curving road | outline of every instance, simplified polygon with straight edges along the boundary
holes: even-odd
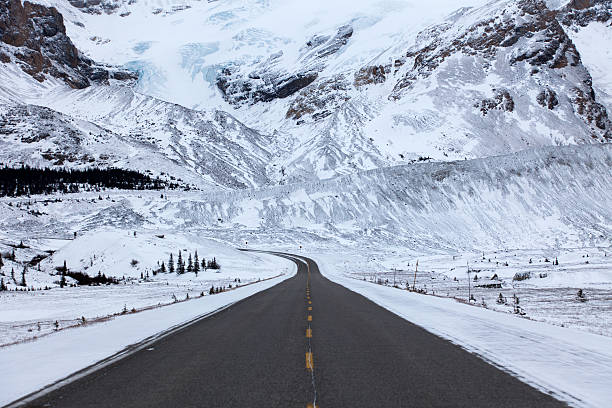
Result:
[[[160,340],[144,349],[40,397],[23,406],[68,408],[105,407],[145,408],[160,407],[280,407],[431,407],[557,407],[563,404],[447,341],[435,336],[380,307],[363,297],[322,277],[315,262],[307,258],[276,253],[298,263],[298,272],[295,277],[237,303],[227,309]]]

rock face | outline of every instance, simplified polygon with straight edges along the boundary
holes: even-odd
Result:
[[[533,67],[532,73],[537,73],[539,67],[562,68],[568,65],[577,66],[580,62],[580,57],[574,45],[555,17],[555,13],[548,9],[542,0],[523,0],[512,4],[503,12],[479,22],[453,38],[447,37],[453,25],[445,24],[432,28],[420,36],[428,39],[424,45],[411,49],[406,53],[405,58],[414,61],[413,66],[396,86],[395,93],[399,94],[402,89],[409,87],[419,78],[427,77],[449,57],[458,53],[492,59],[501,50],[511,51],[510,66],[524,61]],[[507,18],[510,13],[514,14],[514,18]],[[518,6],[519,10],[509,10]]]
[[[495,95],[493,98],[485,99],[475,106],[479,108],[483,116],[484,116],[491,110],[495,109],[507,112],[514,112],[514,102],[510,94],[507,90],[495,90],[494,88]]]
[[[41,82],[48,76],[61,79],[73,88],[80,89],[90,86],[90,81],[96,81],[108,83],[109,79],[128,80],[136,79],[135,74],[97,65],[90,59],[81,55],[67,35],[62,15],[53,7],[47,7],[26,1],[22,4],[20,0],[0,0],[0,60],[4,63],[14,62],[25,72]]]
[[[608,0],[571,0],[565,7],[560,10],[559,15],[559,20],[563,25],[568,26],[577,25],[583,27],[594,21],[611,24],[612,14],[612,1]]]
[[[110,0],[69,0],[70,4],[75,7],[79,9],[83,12],[91,14],[111,14],[115,12],[120,8],[121,4]]]
[[[300,67],[299,71],[287,72],[283,66],[283,52],[274,53],[264,61],[256,65],[255,69],[245,73],[244,67],[236,64],[223,68],[217,78],[217,85],[227,101],[235,105],[250,104],[261,102],[269,102],[275,99],[287,98],[310,85],[319,77],[319,73],[325,68],[325,61],[344,47],[354,33],[351,26],[341,26],[334,36],[317,35],[312,37],[301,50]]]

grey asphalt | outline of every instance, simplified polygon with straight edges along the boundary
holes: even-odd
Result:
[[[304,262],[296,260],[299,270],[295,277],[241,301],[225,310],[162,339],[144,349],[28,403],[27,407],[85,408],[90,407],[303,407],[312,406],[315,400],[318,407],[557,407],[565,405],[453,344],[425,331],[353,292],[324,278],[313,261]],[[312,352],[314,371],[307,368],[307,353]],[[310,306],[307,297],[307,282],[310,286]],[[310,325],[312,338],[305,337]]]

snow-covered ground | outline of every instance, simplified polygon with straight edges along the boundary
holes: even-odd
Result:
[[[230,289],[289,273],[291,267],[285,260],[260,254],[240,252],[233,247],[194,233],[147,231],[122,230],[108,228],[78,235],[75,240],[40,238],[23,239],[24,248],[12,248],[4,238],[0,244],[4,265],[0,270],[0,276],[9,290],[0,294],[0,346],[42,336],[64,328],[102,320],[106,317],[173,303],[184,300],[209,295],[211,287]],[[222,269],[201,269],[198,274],[189,271],[181,275],[169,272],[169,255],[173,253],[175,268],[179,249],[186,264],[189,256],[198,253],[199,261],[216,259]],[[74,279],[66,277],[67,286],[60,288],[61,271],[65,260],[68,271],[85,273],[92,277],[102,274],[119,280],[117,284],[93,286],[77,286]],[[49,256],[37,264],[26,269],[26,287],[21,285],[23,266],[38,256]],[[163,261],[166,272],[153,273],[160,269]],[[6,258],[15,251],[15,261]],[[10,272],[14,271],[14,281]]]
[[[379,249],[370,253],[351,252],[340,266],[346,277],[405,290],[414,286],[416,290],[439,297],[448,297],[464,303],[468,303],[469,293],[473,296],[472,305],[508,314],[517,314],[525,318],[612,337],[612,246],[600,247],[499,250],[488,252],[459,252],[431,255],[415,253],[411,256],[403,252],[401,248]],[[469,281],[467,272],[468,264],[470,269]],[[584,297],[577,296],[580,289]]]
[[[612,338],[593,334],[580,330],[559,327],[481,308],[434,296],[428,296],[347,277],[358,264],[354,259],[352,252],[331,254],[310,254],[318,263],[323,274],[330,279],[364,296],[395,313],[435,334],[443,337],[490,362],[508,371],[522,380],[574,406],[581,407],[609,407],[612,403],[612,389],[609,382],[612,377]]]

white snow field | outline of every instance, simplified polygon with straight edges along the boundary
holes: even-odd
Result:
[[[285,269],[286,273],[282,276],[227,292],[195,299],[159,308],[109,319],[102,322],[72,329],[66,329],[33,341],[0,348],[0,360],[3,374],[0,380],[0,404],[4,405],[53,383],[73,373],[83,369],[123,350],[128,346],[153,338],[173,327],[178,327],[199,317],[208,314],[277,284],[282,281],[291,277],[297,270],[294,263],[282,258],[260,255],[271,258],[269,262]]]
[[[415,324],[454,343],[499,367],[508,371],[522,380],[576,407],[608,407],[612,402],[612,389],[609,382],[612,377],[612,341],[610,337],[596,335],[577,330],[558,327],[456,302],[455,300],[423,295],[344,276],[356,264],[346,263],[344,255],[313,255],[323,274],[328,278],[369,299]],[[410,341],[406,338],[406,347],[410,347]]]

